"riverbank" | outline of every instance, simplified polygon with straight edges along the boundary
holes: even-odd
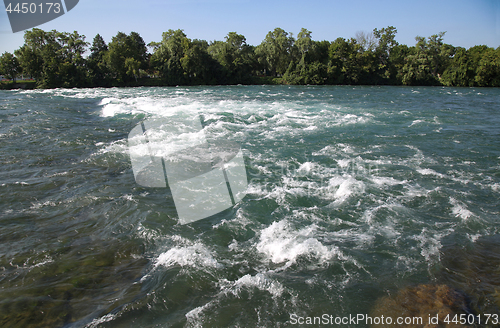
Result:
[[[75,87],[78,88],[92,88],[105,87],[103,88],[116,87],[124,88],[133,87],[160,87],[175,86],[165,82],[165,81],[159,78],[141,78],[136,81],[122,82],[115,81],[100,85],[90,85],[83,87]],[[30,81],[23,81],[14,83],[11,81],[5,82],[0,82],[0,90],[4,90],[25,89],[29,90],[38,89],[54,89],[62,86],[47,88],[37,86],[37,81],[32,80]],[[265,76],[258,76],[253,78],[247,85],[273,85],[288,84],[281,78],[269,77]]]
[[[5,90],[22,89],[26,89],[30,90],[36,88],[36,81],[24,81],[13,83],[15,82],[9,81],[7,82],[0,82],[0,90]]]

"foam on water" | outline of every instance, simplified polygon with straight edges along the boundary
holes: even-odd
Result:
[[[373,176],[375,177],[371,177],[371,179],[376,185],[381,186],[392,186],[404,184],[408,182],[407,180],[401,181],[391,177]]]
[[[222,265],[215,259],[213,254],[207,247],[200,243],[196,243],[188,246],[176,246],[159,255],[155,263],[155,267],[163,266],[168,268],[177,265],[183,267],[187,266],[195,269],[206,268],[220,268]]]
[[[440,178],[444,178],[446,176],[442,174],[435,171],[435,170],[427,168],[423,169],[419,168],[421,169],[417,169],[417,172],[423,175],[432,175],[436,176]]]
[[[453,205],[452,212],[453,215],[460,218],[465,221],[466,220],[475,215],[465,206],[465,205],[454,198],[450,196],[450,204]]]
[[[277,281],[268,277],[268,275],[264,273],[259,273],[253,276],[248,274],[235,281],[230,281],[226,279],[219,280],[219,285],[223,294],[231,293],[235,296],[239,296],[243,289],[247,289],[256,288],[262,291],[265,291],[272,295],[273,299],[279,297],[284,293],[284,287]]]
[[[329,187],[336,189],[332,197],[336,200],[331,204],[334,206],[338,206],[354,195],[364,193],[365,189],[365,184],[361,181],[357,180],[351,176],[345,177],[337,177],[331,178],[328,182]]]
[[[259,242],[255,245],[256,249],[266,257],[270,261],[274,263],[285,263],[287,267],[296,262],[299,257],[305,256],[314,258],[318,264],[323,264],[334,257],[338,253],[338,249],[323,245],[319,240],[314,237],[317,227],[313,225],[307,227],[299,230],[294,229],[286,219],[281,221],[272,223],[270,226],[262,230],[259,238]]]
[[[185,314],[187,321],[187,326],[194,327],[202,327],[206,325],[206,322],[213,318],[213,313],[218,313],[220,308],[226,306],[227,300],[234,300],[239,301],[243,298],[242,294],[246,293],[252,295],[254,290],[260,291],[266,293],[271,296],[274,301],[278,303],[281,296],[286,293],[286,289],[277,281],[271,278],[268,273],[259,273],[255,275],[245,275],[235,281],[231,281],[226,279],[220,279],[217,283],[218,289],[218,293],[208,302],[191,310]],[[266,315],[260,305],[253,309],[251,309],[259,313],[259,316],[265,316]],[[264,317],[258,320],[269,321]],[[243,326],[248,323],[242,322]]]

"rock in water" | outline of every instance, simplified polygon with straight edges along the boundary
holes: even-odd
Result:
[[[443,269],[437,277],[437,281],[454,287],[464,291],[470,298],[470,304],[475,313],[482,315],[500,315],[500,235],[495,235],[478,238],[472,245],[463,246],[453,245],[442,248],[441,255]]]
[[[407,287],[398,291],[397,295],[382,297],[377,301],[370,316],[374,319],[384,316],[385,320],[381,321],[373,320],[371,327],[399,327],[412,328],[423,327],[427,328],[448,327],[471,327],[451,322],[455,315],[465,314],[467,315],[471,313],[468,308],[466,298],[464,294],[446,285],[433,285],[427,284],[414,287]],[[397,324],[398,317],[408,321],[401,324]],[[388,316],[392,319],[392,324],[389,324]],[[444,322],[447,317],[449,322]]]

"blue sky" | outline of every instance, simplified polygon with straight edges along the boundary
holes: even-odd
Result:
[[[444,41],[455,46],[469,47],[484,44],[495,48],[500,46],[500,0],[422,0],[416,1],[398,0],[302,1],[290,0],[282,1],[266,0],[144,0],[140,1],[124,0],[80,0],[77,6],[65,15],[38,27],[45,30],[55,30],[68,32],[77,31],[87,37],[86,41],[91,42],[97,33],[101,34],[108,44],[118,31],[128,33],[137,31],[147,43],[161,40],[162,32],[172,29],[183,29],[189,38],[211,41],[224,39],[228,32],[234,31],[245,36],[249,44],[258,45],[269,31],[278,26],[295,35],[304,27],[311,31],[314,40],[334,40],[338,37],[351,38],[358,31],[370,32],[375,28],[380,28],[392,25],[398,29],[397,41],[411,46],[415,44],[414,38],[418,35],[426,37],[441,31],[447,31]],[[12,33],[6,12],[0,12],[0,54],[6,51],[12,52],[23,44],[23,32]]]

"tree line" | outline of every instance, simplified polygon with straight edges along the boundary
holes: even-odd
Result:
[[[409,85],[482,86],[500,87],[500,46],[496,49],[481,45],[467,49],[444,43],[445,31],[426,38],[417,36],[415,46],[400,45],[395,39],[397,28],[391,26],[367,32],[358,32],[355,37],[348,39],[339,37],[333,41],[315,41],[307,29],[302,28],[296,37],[280,28],[270,31],[258,46],[248,45],[244,36],[234,32],[229,32],[224,41],[211,41],[189,39],[181,29],[163,32],[161,41],[146,44],[138,33],[132,32],[128,35],[119,31],[108,45],[98,33],[91,44],[85,41],[86,37],[76,32],[45,31],[35,28],[24,33],[24,44],[12,54],[7,52],[0,57],[0,74],[14,80],[20,73],[34,77],[38,88],[69,87],[101,87],[131,85],[196,85],[273,83],[294,84]]]

